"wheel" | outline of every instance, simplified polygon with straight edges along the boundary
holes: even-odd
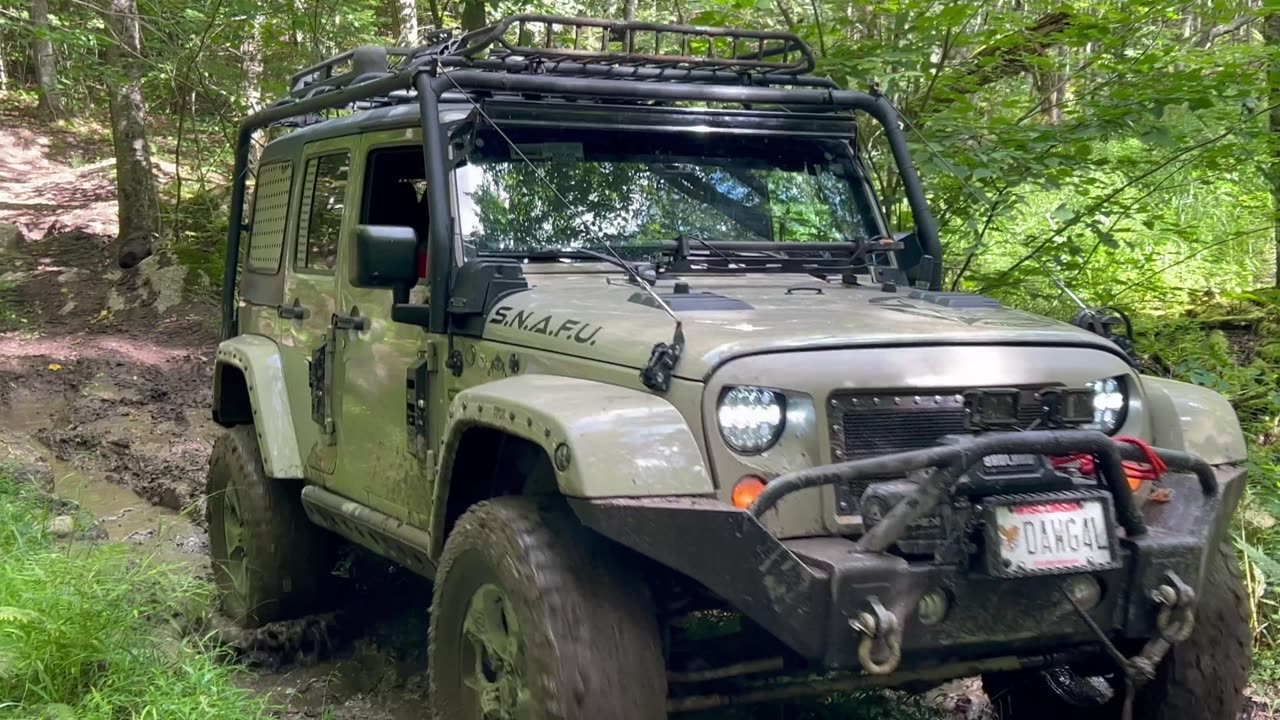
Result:
[[[440,720],[655,720],[666,717],[665,665],[652,603],[644,583],[626,567],[626,559],[580,525],[563,504],[519,498],[502,498],[476,505],[463,515],[448,538],[436,579],[430,625],[429,666],[431,706]]]
[[[1251,635],[1246,593],[1232,548],[1224,541],[1212,558],[1199,598],[1194,629],[1190,637],[1170,650],[1153,680],[1135,694],[1134,720],[1237,720],[1251,665]],[[1064,667],[1045,671],[983,676],[984,685],[998,720],[1063,720],[1087,717],[1102,720],[1119,720],[1123,703],[1122,681],[1112,677],[1080,677]]]
[[[240,625],[253,629],[266,623],[293,618],[323,609],[322,605],[331,595],[327,590],[336,544],[333,537],[309,521],[302,506],[299,484],[295,481],[269,478],[265,473],[253,425],[242,425],[228,429],[214,442],[206,488],[206,508],[213,573],[222,598],[222,610]]]

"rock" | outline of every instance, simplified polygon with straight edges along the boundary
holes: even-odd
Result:
[[[128,535],[125,539],[129,543],[138,545],[145,544],[155,537],[157,531],[153,528],[144,529],[136,531]]]
[[[136,266],[153,253],[153,240],[147,233],[136,233],[119,239],[117,249],[118,266],[123,269],[128,269]]]
[[[201,533],[182,538],[175,541],[175,545],[180,552],[194,554],[205,554],[209,552],[209,541],[207,535]]]
[[[24,240],[23,232],[18,226],[8,223],[0,223],[0,255],[5,254],[13,254],[19,252],[20,246]]]
[[[57,538],[65,538],[71,535],[75,529],[75,519],[69,515],[59,515],[50,520],[47,526],[47,530],[49,534]]]

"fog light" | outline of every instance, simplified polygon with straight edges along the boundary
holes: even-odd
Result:
[[[1076,575],[1066,579],[1063,584],[1066,592],[1081,609],[1090,610],[1098,606],[1102,597],[1102,589],[1100,583],[1092,575]]]
[[[927,626],[936,625],[945,619],[949,606],[948,596],[945,590],[935,588],[927,591],[922,595],[917,608],[917,617],[921,624]]]

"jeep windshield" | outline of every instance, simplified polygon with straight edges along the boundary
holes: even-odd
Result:
[[[751,255],[750,242],[775,251],[794,243],[847,243],[850,250],[885,234],[881,218],[862,171],[845,142],[781,136],[744,136],[691,132],[646,132],[504,127],[502,134],[487,126],[479,130],[466,163],[455,170],[455,197],[460,233],[469,253],[550,258],[573,255],[572,250],[611,246],[624,256],[638,259],[684,238],[686,246],[722,255],[716,246],[733,247],[738,256]]]

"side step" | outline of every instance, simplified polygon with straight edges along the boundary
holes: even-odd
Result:
[[[425,532],[378,511],[314,485],[303,488],[301,495],[306,513],[313,523],[338,534],[429,579],[434,579],[436,568],[429,555],[429,537]]]

